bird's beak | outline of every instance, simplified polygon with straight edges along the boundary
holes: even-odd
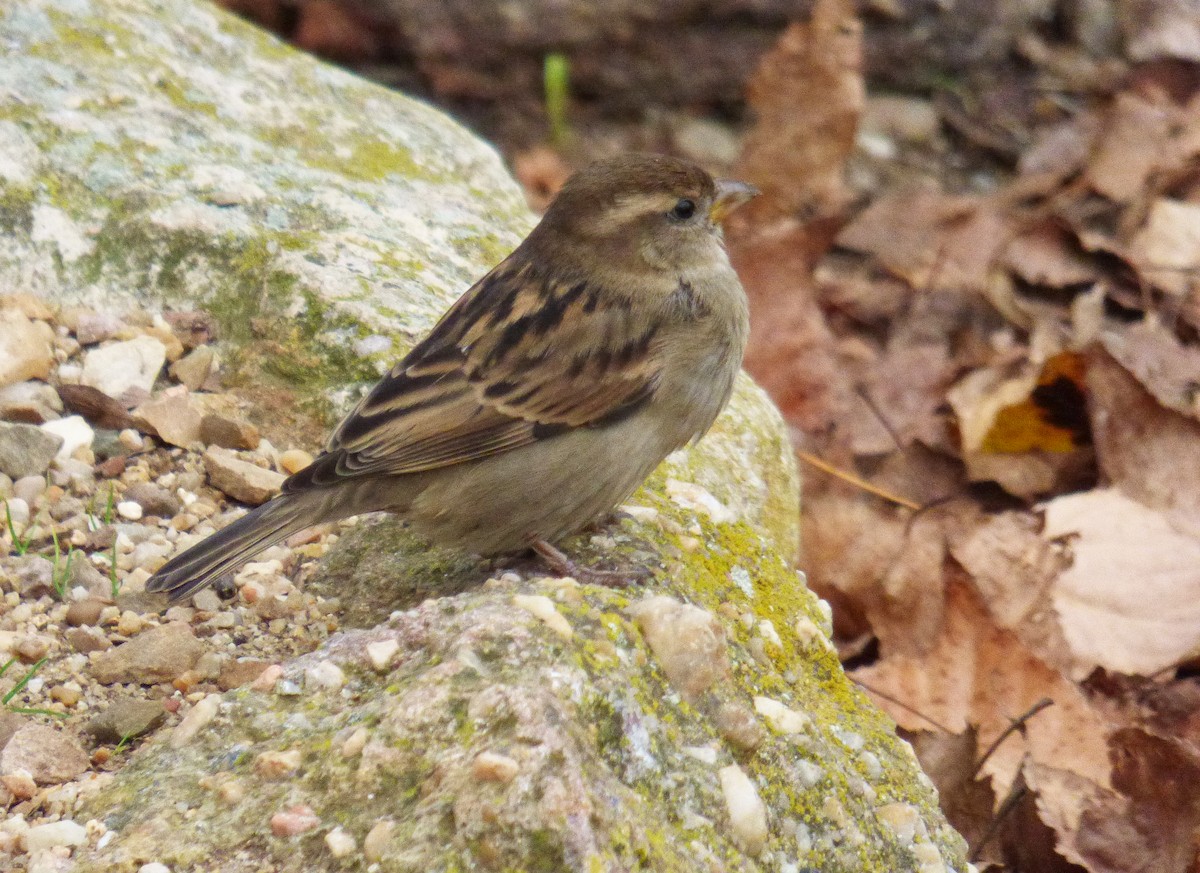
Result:
[[[760,190],[749,184],[733,180],[716,180],[716,196],[709,211],[710,220],[714,223],[719,223],[737,208],[759,194]]]

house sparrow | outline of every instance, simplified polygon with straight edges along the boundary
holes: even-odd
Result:
[[[538,224],[513,253],[465,293],[421,342],[389,372],[336,428],[322,455],[284,482],[280,495],[167,562],[146,585],[177,600],[205,587],[275,542],[312,525],[374,510],[397,512],[427,539],[485,556],[533,549],[553,562],[566,560],[550,543],[585,526],[633,492],[668,454],[703,435],[729,400],[748,336],[747,299],[724,249],[720,220],[758,192],[746,183],[715,180],[694,164],[664,156],[626,155],[594,164],[570,178]]]

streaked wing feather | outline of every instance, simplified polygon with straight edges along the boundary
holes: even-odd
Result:
[[[558,283],[543,278],[530,264],[508,260],[482,279],[449,310],[427,337],[379,382],[335,431],[322,455],[284,483],[286,493],[364,475],[403,475],[468,462],[524,446],[570,428],[596,426],[632,413],[653,394],[661,369],[654,326],[640,323],[628,300],[612,293],[601,294],[586,282]]]

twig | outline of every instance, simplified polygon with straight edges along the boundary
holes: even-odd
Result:
[[[855,475],[839,469],[805,451],[797,451],[797,457],[809,464],[826,473],[885,500],[913,511],[919,511],[922,507],[916,503],[872,484]]]

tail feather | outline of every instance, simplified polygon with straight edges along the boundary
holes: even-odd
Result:
[[[316,524],[325,518],[323,502],[314,500],[312,493],[292,496],[285,495],[260,506],[241,518],[171,559],[147,581],[146,591],[168,593],[171,602],[178,601],[215,582],[219,577],[243,564],[256,554],[294,533]]]

